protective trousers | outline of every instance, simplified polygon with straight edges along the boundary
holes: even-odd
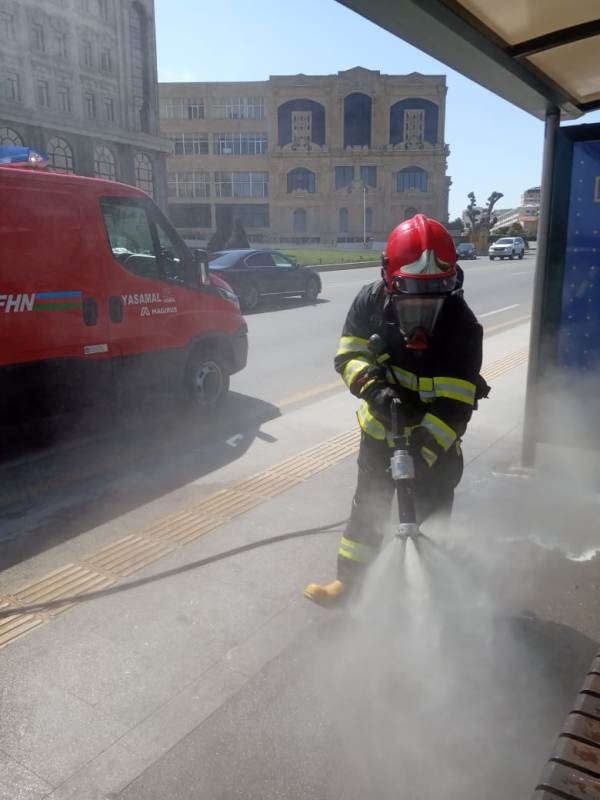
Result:
[[[391,502],[396,490],[390,472],[390,459],[392,450],[387,443],[362,433],[358,457],[358,478],[349,520],[338,551],[338,578],[347,584],[361,577],[366,567],[378,553],[390,515]],[[449,518],[453,505],[454,491],[462,476],[463,462],[460,445],[455,444],[430,468],[417,457],[415,461],[415,493],[417,520],[419,524],[437,512]]]

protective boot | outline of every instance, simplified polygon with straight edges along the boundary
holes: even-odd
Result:
[[[322,585],[315,583],[309,584],[304,591],[304,596],[320,605],[330,608],[339,604],[346,597],[348,588],[347,584],[337,579],[328,584]]]

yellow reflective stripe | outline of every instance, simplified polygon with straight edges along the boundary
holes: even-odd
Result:
[[[375,383],[377,379],[375,378],[371,378],[371,379],[365,382],[361,387],[359,394],[363,396],[365,391]]]
[[[346,385],[350,388],[358,376],[367,370],[370,366],[370,362],[363,358],[349,360],[345,365],[342,373],[342,377]]]
[[[367,404],[363,403],[360,407],[357,413],[359,424],[364,433],[378,440],[384,440],[386,435],[384,426],[370,412]]]
[[[390,368],[399,383],[406,388],[416,391],[418,390],[418,377],[413,373],[396,366],[391,366]]]
[[[420,450],[421,455],[430,468],[435,464],[437,458],[437,454],[433,452],[429,447],[423,446]]]
[[[418,389],[421,400],[425,402],[430,402],[435,398],[434,379],[429,377],[418,377]]]
[[[475,404],[476,385],[468,381],[456,378],[448,377],[434,377],[435,391],[436,397],[445,397],[459,401],[471,405]]]
[[[456,432],[438,417],[430,413],[426,413],[422,420],[421,425],[427,429],[434,437],[436,441],[444,450],[448,450],[457,437]]]
[[[344,355],[352,353],[362,353],[369,354],[368,344],[368,340],[358,337],[346,336],[342,336],[339,343],[336,356]]]
[[[338,552],[338,556],[360,563],[366,564],[370,562],[375,554],[375,549],[371,546],[342,536]]]

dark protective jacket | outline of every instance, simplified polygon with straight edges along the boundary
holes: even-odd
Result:
[[[479,395],[483,329],[460,292],[448,297],[441,309],[428,350],[408,350],[396,323],[384,281],[380,280],[361,289],[349,310],[335,358],[335,367],[352,393],[359,397],[368,398],[375,360],[368,348],[369,337],[376,333],[382,336],[389,359],[378,357],[378,361],[386,366],[385,381],[397,390],[402,399],[404,427],[421,426],[427,430],[442,451],[447,451],[464,433]],[[376,439],[390,439],[390,434],[381,418],[376,418],[366,399],[358,412],[359,425],[366,434]]]

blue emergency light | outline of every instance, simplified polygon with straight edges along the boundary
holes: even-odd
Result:
[[[0,146],[0,165],[7,165],[21,167],[36,167],[43,168],[49,164],[48,156],[33,149],[28,147],[9,145],[11,146]]]

